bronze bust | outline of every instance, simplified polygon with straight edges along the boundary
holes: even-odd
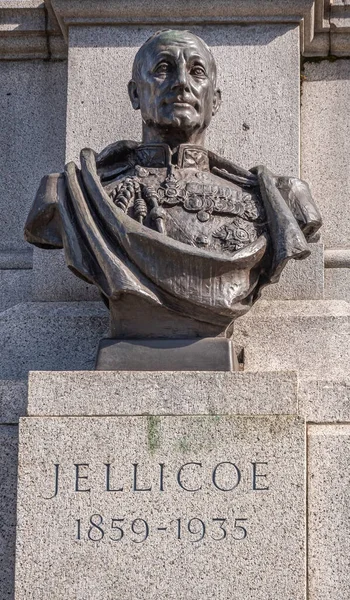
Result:
[[[81,169],[72,162],[66,165],[64,173],[49,175],[43,179],[25,227],[26,240],[42,248],[64,248],[67,264],[76,275],[97,286],[111,310],[113,337],[187,337],[225,335],[234,319],[248,311],[264,286],[277,281],[288,260],[306,258],[310,253],[307,240],[321,226],[321,219],[306,183],[296,178],[274,176],[267,168],[260,166],[248,171],[206,149],[204,145],[206,128],[220,107],[221,95],[216,85],[216,65],[211,51],[201,39],[188,31],[166,30],[155,33],[137,52],[129,85],[129,94],[133,108],[142,112],[143,142],[117,141],[98,154],[89,148],[81,151]]]

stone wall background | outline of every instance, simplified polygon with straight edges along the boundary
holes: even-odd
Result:
[[[138,137],[139,126],[126,100],[125,85],[129,76],[130,61],[135,49],[157,27],[72,27],[68,50],[55,20],[48,22],[40,1],[25,2],[16,28],[7,27],[21,3],[0,1],[0,174],[0,338],[3,350],[0,365],[0,600],[13,598],[18,416],[25,415],[28,370],[91,370],[97,343],[107,329],[108,316],[95,291],[65,270],[63,253],[34,250],[23,242],[23,225],[42,175],[62,169],[65,159],[78,158],[78,150],[86,144],[98,149],[119,137]],[[287,314],[289,320],[279,348],[290,343],[290,327],[300,340],[306,321],[294,322],[290,302],[300,302],[302,312],[308,302],[309,317],[316,316],[315,329],[322,329],[329,314],[328,324],[341,319],[341,332],[347,334],[348,309],[334,301],[350,301],[350,242],[349,237],[350,157],[350,48],[347,25],[338,25],[338,35],[330,17],[331,33],[324,19],[318,26],[311,50],[307,47],[300,66],[299,27],[293,24],[239,26],[235,25],[189,26],[209,41],[220,65],[219,79],[224,90],[224,104],[208,137],[208,145],[247,168],[263,160],[274,170],[302,175],[308,181],[325,220],[321,238],[309,262],[291,267],[285,278],[289,283],[266,294],[268,313]],[[332,377],[304,373],[300,389],[300,406],[310,425],[310,524],[315,526],[310,539],[309,599],[346,600],[350,581],[345,523],[350,513],[345,491],[350,482],[348,467],[349,427],[338,423],[350,421],[350,381],[335,369]],[[315,302],[324,302],[319,311]],[[248,327],[242,320],[241,331]],[[335,530],[333,519],[337,515]]]

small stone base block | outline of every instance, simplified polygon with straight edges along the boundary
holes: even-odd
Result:
[[[133,340],[104,339],[100,342],[97,355],[95,369],[101,371],[107,371],[111,370],[118,371],[237,371],[239,367],[237,358],[231,341],[225,338],[199,338],[195,339],[139,339]]]

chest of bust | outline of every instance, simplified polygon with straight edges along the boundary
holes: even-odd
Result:
[[[199,170],[195,167],[185,168],[174,166],[170,168],[160,167],[147,167],[136,165],[133,169],[120,178],[116,186],[111,192],[113,201],[131,217],[141,222],[147,227],[161,231],[177,241],[226,253],[231,253],[244,247],[255,240],[263,233],[265,217],[261,200],[258,194],[244,189],[205,170]]]

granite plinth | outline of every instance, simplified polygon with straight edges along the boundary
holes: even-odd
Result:
[[[239,365],[231,340],[224,338],[204,338],[200,339],[151,339],[123,340],[105,339],[100,341],[96,359],[95,369],[101,371],[113,370],[118,371],[238,371]]]
[[[350,306],[347,302],[338,300],[330,301],[274,301],[260,300],[249,313],[235,322],[234,337],[235,343],[244,348],[244,368],[250,371],[263,371],[296,370],[302,378],[339,378],[350,375],[350,329],[349,324]]]
[[[5,600],[13,598],[13,589],[14,573],[15,551],[16,509],[16,489],[17,467],[18,435],[18,427],[10,425],[0,425],[0,598]]]
[[[216,597],[225,600],[281,598],[305,599],[305,487],[305,428],[302,420],[294,416],[245,417],[212,415],[186,416],[21,418],[20,437],[16,572],[16,600],[47,598],[51,600],[114,600],[130,598],[193,600]]]
[[[301,378],[298,383],[298,396],[299,414],[305,417],[306,421],[320,423],[350,422],[350,377],[344,375],[331,379],[327,379],[326,374],[321,378],[311,379]]]
[[[29,385],[27,414],[31,416],[89,416],[127,415],[171,415],[222,414],[258,415],[297,414],[297,376],[294,372],[264,373],[224,372],[117,372],[78,371],[58,372],[44,371],[29,373]]]
[[[309,535],[308,547],[309,583],[309,600],[318,600],[322,598],[329,600],[345,600],[349,597],[350,577],[350,554],[349,550],[350,528],[350,499],[349,495],[350,477],[349,463],[350,459],[350,425],[344,424],[330,424],[311,425],[308,429],[309,465],[308,469],[309,489],[308,511]]]

